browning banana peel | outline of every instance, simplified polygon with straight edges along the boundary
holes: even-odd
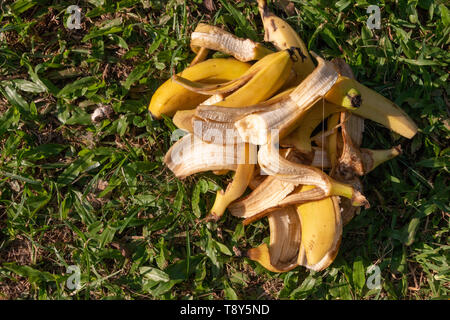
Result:
[[[293,67],[296,74],[295,78],[290,81],[288,85],[298,85],[315,69],[314,64],[306,47],[303,41],[298,34],[287,22],[270,12],[265,0],[258,0],[258,5],[265,32],[265,41],[273,43],[279,50],[282,50],[292,48],[298,48],[295,53],[296,59]]]
[[[237,59],[244,62],[261,59],[272,52],[271,50],[266,48],[261,44],[248,39],[239,38],[232,34],[218,27],[206,24],[200,23],[192,34],[191,37],[191,48],[197,53],[198,47],[202,47],[221,52],[231,55]]]

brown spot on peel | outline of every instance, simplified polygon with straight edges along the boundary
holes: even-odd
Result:
[[[297,51],[299,55],[302,60],[302,64],[307,58],[307,56],[303,54],[303,52],[298,48],[297,47]]]
[[[277,27],[275,23],[274,19],[270,19],[270,21],[272,28],[274,32],[277,30]]]
[[[362,102],[362,98],[360,94],[357,95],[349,98],[351,98],[351,103],[352,107],[357,108],[359,108],[361,106]]]

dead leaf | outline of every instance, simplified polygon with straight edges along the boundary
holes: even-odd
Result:
[[[285,11],[288,16],[291,16],[295,14],[295,7],[294,3],[288,0],[280,0],[276,2],[278,6],[279,7],[284,11]]]
[[[207,10],[211,12],[216,10],[216,7],[213,0],[204,0],[204,2],[203,3]]]

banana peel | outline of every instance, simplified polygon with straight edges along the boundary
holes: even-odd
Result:
[[[363,162],[361,152],[359,148],[362,142],[362,136],[364,128],[364,119],[347,111],[343,111],[340,116],[341,128],[341,135],[335,135],[337,139],[334,141],[335,145],[333,148],[341,149],[341,155],[331,170],[330,175],[337,180],[350,184],[357,190],[362,193],[362,183],[358,176],[363,175]],[[341,207],[341,213],[344,226],[358,213],[360,209],[352,206],[348,199],[342,198],[340,203]],[[334,66],[341,75],[352,79],[356,79],[351,68],[343,59],[338,58],[332,60]],[[326,147],[330,149],[331,145]]]
[[[339,125],[340,114],[336,113],[332,115],[328,119],[327,123],[327,127],[328,131],[332,131],[332,132],[327,138],[327,148],[329,160],[331,167],[331,176],[334,171],[337,165],[338,161],[338,154],[337,141],[338,129],[335,128]]]
[[[250,159],[246,156],[245,163],[238,165],[236,171],[235,175],[232,182],[228,185],[225,191],[221,190],[217,191],[216,198],[213,207],[211,208],[209,216],[206,218],[216,220],[220,218],[224,213],[229,204],[240,197],[244,193],[250,182],[253,176],[253,172],[255,167],[254,163],[251,163]],[[246,144],[243,150],[246,155],[249,155],[250,149],[248,144]]]
[[[248,196],[233,203],[229,207],[230,212],[233,216],[246,219],[244,225],[254,221],[265,215],[272,210],[274,210],[284,198],[294,191],[295,187],[295,184],[279,180],[272,176],[267,176],[262,183],[257,186]]]
[[[156,90],[151,99],[149,106],[149,111],[155,118],[160,119],[162,114],[169,116],[173,116],[176,111],[181,110],[192,109],[209,97],[191,91],[183,87],[169,79],[165,82]],[[186,69],[178,75],[192,81],[199,81],[209,83],[219,83],[233,80],[243,75],[252,65],[239,61],[235,59],[210,59],[196,64]]]
[[[280,156],[275,146],[272,144],[261,146],[258,152],[258,162],[261,168],[269,175],[274,175],[277,179],[295,184],[296,186],[301,185],[313,185],[317,187],[317,192],[310,193],[311,199],[301,199],[302,201],[309,200],[316,200],[321,192],[323,198],[332,195],[343,196],[352,200],[353,206],[368,206],[369,204],[363,195],[349,185],[334,180],[322,171],[314,167],[290,161]],[[302,197],[299,193],[298,197]]]
[[[264,180],[268,177],[265,175],[261,175],[260,169],[259,165],[255,165],[255,170],[254,168],[253,176],[250,181],[249,183],[249,187],[251,190],[255,190],[260,184],[264,182]]]
[[[298,264],[315,271],[320,271],[328,267],[334,260],[338,252],[342,236],[342,222],[339,204],[339,199],[336,197],[328,197],[321,200],[310,202],[296,206],[301,225],[301,243],[298,258]],[[301,192],[309,190],[315,187],[309,186],[303,186]]]
[[[295,208],[291,206],[274,211],[268,215],[270,234],[270,242],[268,247],[265,243],[256,248],[253,248],[247,251],[247,255],[250,259],[258,262],[265,268],[274,272],[286,272],[294,269],[297,265],[297,260],[301,238],[301,232],[300,221]]]
[[[254,76],[243,86],[228,96],[221,102],[215,105],[226,107],[242,107],[256,104],[268,99],[278,91],[284,84],[288,78],[292,67],[291,53],[287,50],[282,51],[270,54],[255,63],[251,68],[249,72],[250,73],[254,71]]]
[[[191,35],[191,47],[194,52],[196,52],[202,47],[213,50],[222,52],[231,55],[237,59],[244,62],[261,59],[265,56],[273,52],[270,49],[266,48],[261,44],[248,39],[239,38],[232,34],[218,27],[202,23],[200,23]]]
[[[233,180],[224,191],[219,191],[208,218],[219,219],[228,207],[233,215],[244,219],[244,226],[267,215],[270,229],[270,243],[249,250],[246,255],[273,272],[285,272],[301,265],[318,272],[331,265],[337,254],[342,236],[342,226],[350,221],[360,206],[369,204],[362,194],[360,175],[368,173],[381,163],[400,154],[400,146],[385,150],[360,149],[365,119],[373,120],[408,138],[417,133],[417,126],[397,105],[356,81],[350,68],[342,59],[329,62],[308,51],[302,40],[288,24],[268,10],[266,0],[257,0],[265,29],[265,40],[274,44],[281,51],[274,53],[260,44],[247,39],[241,39],[217,27],[200,24],[191,37],[191,46],[196,55],[189,68],[175,76],[157,90],[148,108],[157,117],[162,114],[173,115],[175,126],[190,132],[171,147],[165,158],[166,165],[180,178],[203,171],[212,171],[217,175],[235,171]],[[234,59],[220,59],[230,64],[215,69],[214,65],[219,59],[205,60],[210,50],[218,50],[244,61],[257,60],[252,66]],[[312,131],[327,117],[327,131],[311,139]],[[254,190],[246,197],[239,199],[248,187]],[[278,140],[290,149],[279,150]],[[318,63],[316,68],[310,56],[315,57]],[[331,168],[329,175],[323,172],[323,168]],[[320,148],[311,146],[312,139]],[[256,157],[256,145],[260,146]]]
[[[283,146],[292,146],[300,152],[305,154],[312,153],[311,137],[312,133],[321,122],[332,114],[340,112],[345,110],[345,108],[321,99],[316,103],[300,118],[296,129],[290,134],[281,140],[280,144]]]
[[[205,60],[206,60],[207,57],[209,53],[209,49],[208,49],[204,47],[200,47],[196,53],[196,55],[192,61],[191,60],[190,66],[193,66]]]
[[[394,103],[380,94],[358,82],[356,80],[341,76],[341,80],[336,83],[335,90],[339,92],[345,92],[353,88],[356,89],[360,96],[361,103],[359,108],[352,110],[353,113],[366,119],[372,120],[409,139],[410,139],[416,134],[418,129],[417,126],[411,118],[399,107]]]
[[[250,80],[254,76],[255,72],[251,73],[249,72],[238,78],[232,80],[228,82],[216,84],[210,84],[192,81],[177,75],[172,76],[172,80],[176,83],[193,92],[198,93],[204,95],[221,95],[237,90]]]
[[[260,14],[264,27],[264,40],[267,42],[271,42],[279,50],[289,49],[293,47],[299,49],[295,52],[296,60],[293,67],[296,75],[289,83],[290,86],[298,85],[315,69],[314,64],[308,51],[303,41],[298,34],[287,22],[270,12],[268,8],[266,0],[258,0],[258,6]]]
[[[258,70],[252,79],[248,81],[245,85],[219,102],[216,106],[227,107],[236,105],[241,106],[249,105],[260,102],[268,98],[276,92],[284,83],[287,80],[292,63],[290,54],[287,50],[268,55],[255,64],[255,70]],[[251,180],[256,161],[251,163],[247,162],[238,165],[234,179],[224,192],[221,190],[217,193],[215,202],[209,214],[208,218],[217,220],[221,217],[230,203],[242,196]],[[245,143],[245,153],[244,157],[246,158],[250,151],[250,144]]]
[[[347,180],[351,179],[355,175],[362,176],[365,172],[361,153],[360,149],[353,144],[353,140],[348,132],[347,127],[347,123],[348,119],[353,116],[346,113],[341,113],[341,124],[342,122],[341,131],[343,144],[342,147],[342,152],[337,168],[339,172],[340,176]]]
[[[182,129],[190,133],[193,133],[193,126],[192,124],[193,118],[195,114],[195,110],[179,110],[174,115],[172,120],[173,122],[177,128]]]
[[[231,150],[225,146],[214,144],[208,144],[191,134],[189,134],[184,136],[173,145],[166,154],[164,158],[164,162],[171,171],[179,178],[183,178],[196,173],[208,171],[225,170],[237,171],[239,160],[239,150]]]
[[[297,258],[301,239],[301,234],[300,221],[295,208],[296,207],[291,206],[274,211],[268,215],[270,234],[270,239],[269,250],[271,262],[272,265],[277,266],[280,264],[288,264]]]
[[[360,151],[362,161],[363,171],[363,175],[367,174],[383,163],[388,161],[402,154],[401,145],[398,145],[388,149],[375,149],[361,148]],[[317,147],[313,147],[314,155],[310,165],[317,168],[322,168],[322,160],[323,162],[323,168],[327,169],[331,169],[331,161],[328,157],[327,152]]]
[[[270,271],[278,273],[282,273],[290,271],[298,266],[297,261],[295,261],[285,265],[280,265],[276,266],[272,265],[270,255],[270,251],[268,246],[265,242],[259,246],[255,248],[249,249],[246,254],[248,258],[259,263],[266,269]]]

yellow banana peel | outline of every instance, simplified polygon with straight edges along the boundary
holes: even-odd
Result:
[[[158,88],[153,95],[149,105],[149,110],[155,118],[160,119],[162,113],[168,116],[172,116],[176,111],[195,108],[198,104],[206,100],[208,96],[202,95],[188,90],[169,79]],[[186,69],[178,75],[192,81],[200,81],[208,83],[219,83],[235,79],[243,75],[252,65],[233,59],[210,59],[196,64]]]

